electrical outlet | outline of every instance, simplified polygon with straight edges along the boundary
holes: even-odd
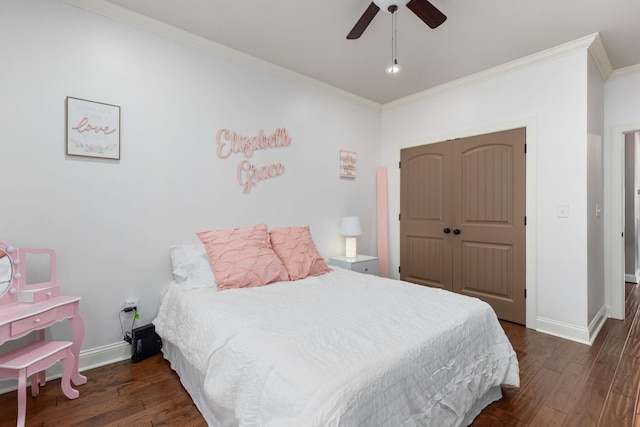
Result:
[[[138,306],[138,299],[127,299],[125,303],[125,309],[130,309],[137,308]]]

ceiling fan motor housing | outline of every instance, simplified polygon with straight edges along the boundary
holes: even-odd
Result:
[[[404,6],[410,1],[408,0],[375,0],[372,2],[382,10],[388,13],[394,13],[399,7]],[[395,5],[395,8],[391,7]]]

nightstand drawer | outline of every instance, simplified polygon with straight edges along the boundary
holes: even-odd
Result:
[[[42,328],[57,320],[57,309],[52,309],[42,313],[24,318],[25,319],[18,320],[11,323],[11,329],[10,336],[16,336],[28,331]]]
[[[354,263],[353,262],[351,270],[354,271],[366,274],[377,275],[379,274],[378,260],[371,260],[369,261],[365,261]]]
[[[377,257],[362,255],[357,255],[356,259],[347,258],[343,256],[339,257],[330,257],[328,263],[329,265],[338,266],[345,269],[361,273],[375,275],[379,275],[379,260]]]

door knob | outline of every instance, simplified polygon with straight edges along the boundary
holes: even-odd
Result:
[[[449,234],[451,231],[451,229],[450,228],[446,228],[443,230],[445,234]]]
[[[453,232],[455,235],[458,235],[462,232],[458,229],[454,229]]]

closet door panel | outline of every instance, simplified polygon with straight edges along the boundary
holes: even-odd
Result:
[[[480,298],[490,303],[500,318],[525,324],[525,225],[525,155],[524,150],[525,128],[507,131],[467,138],[457,141],[453,149],[453,168],[460,172],[453,175],[455,223],[460,231],[453,243],[453,291]]]
[[[401,151],[401,179],[402,183],[401,196],[401,279],[420,284],[451,290],[452,271],[451,256],[451,242],[444,230],[451,227],[452,216],[451,209],[451,150],[446,144],[433,144]]]

